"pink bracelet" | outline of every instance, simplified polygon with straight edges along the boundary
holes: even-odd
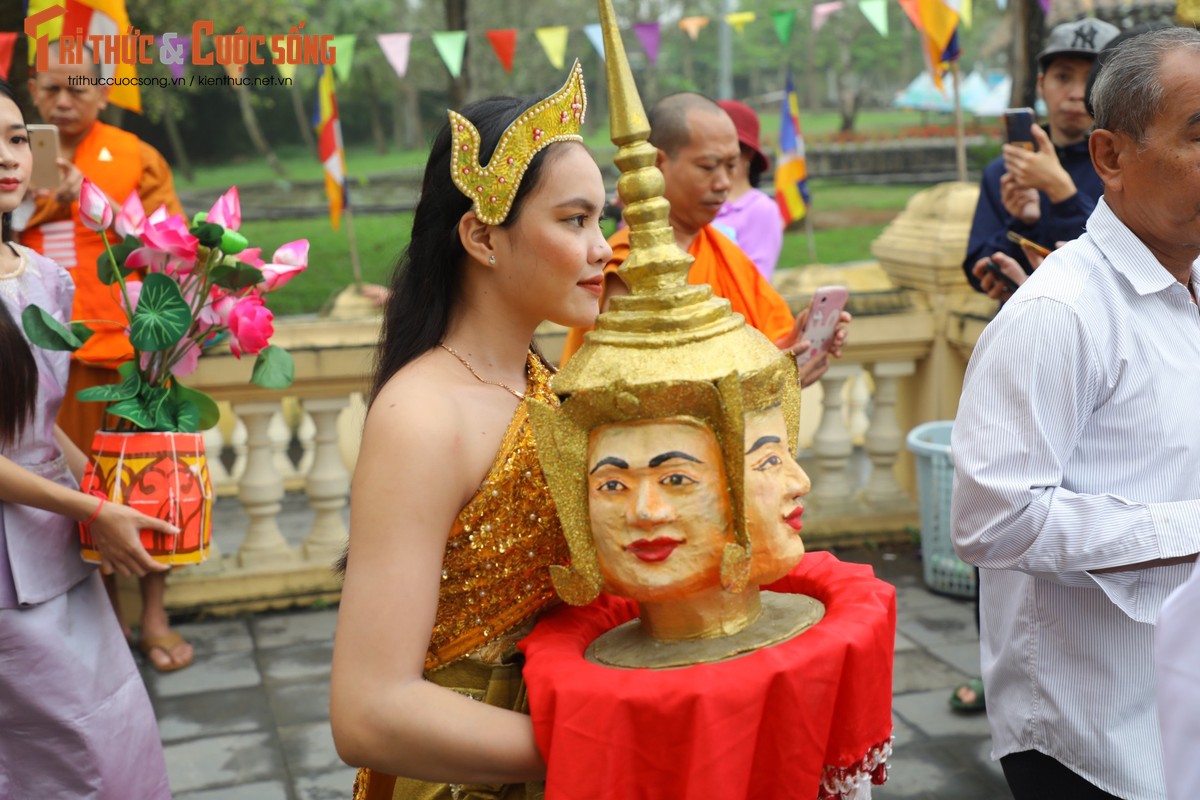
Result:
[[[82,523],[83,527],[88,528],[95,521],[104,505],[107,501],[108,498],[100,497],[100,501],[94,512],[92,514],[86,521]]]

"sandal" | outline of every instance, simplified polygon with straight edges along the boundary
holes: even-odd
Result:
[[[193,661],[194,653],[188,655],[185,659],[177,660],[172,652],[181,644],[186,643],[182,636],[174,630],[170,630],[166,634],[159,636],[148,636],[143,634],[138,646],[140,651],[153,668],[159,672],[172,672],[189,666]],[[165,654],[168,660],[166,664],[161,666],[150,656],[157,649]]]
[[[981,678],[974,678],[955,688],[949,699],[949,704],[953,710],[964,713],[976,713],[986,710],[984,691],[984,686]],[[972,696],[970,700],[964,699],[962,695],[970,692]]]

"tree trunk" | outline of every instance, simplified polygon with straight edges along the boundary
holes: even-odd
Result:
[[[377,152],[382,155],[387,153],[388,147],[384,129],[379,101],[379,93],[376,89],[373,71],[364,65],[360,70],[367,88],[369,119],[372,136]]]
[[[294,115],[305,147],[310,150],[315,158],[319,157],[319,153],[310,116],[306,111],[299,87],[294,76],[289,89]]]
[[[464,55],[461,71],[459,77],[451,80],[450,89],[451,106],[457,108],[465,105],[470,93],[469,62],[468,54],[470,47],[469,42]],[[452,31],[467,31],[467,12],[468,0],[444,0],[447,30]]]
[[[174,113],[174,103],[171,92],[163,92],[164,107],[163,112],[163,122],[176,164],[175,171],[181,173],[189,182],[194,180],[194,174]]]
[[[816,52],[817,48],[816,39],[816,33],[811,23],[812,8],[810,4],[806,11],[810,24],[806,26],[808,31],[808,43],[805,56],[805,81],[807,98],[806,107],[811,110],[816,110],[822,105],[820,101],[815,66]]]
[[[235,84],[234,88],[243,122],[248,135],[255,147],[265,159],[275,173],[281,177],[287,177],[287,172],[274,153],[261,130],[252,106],[249,92],[243,84]]]
[[[1014,27],[1010,55],[1011,72],[1013,77],[1011,101],[1013,107],[1034,106],[1037,98],[1037,84],[1038,68],[1035,56],[1043,47],[1045,37],[1044,33],[1045,17],[1038,0],[1014,0],[1012,10]]]
[[[838,100],[840,119],[840,132],[853,132],[857,112],[861,97],[861,90],[853,71],[852,45],[854,32],[849,25],[845,24],[845,20],[838,20],[838,69],[837,74]]]
[[[395,106],[397,115],[403,117],[404,149],[424,149],[426,145],[426,138],[420,108],[419,93],[410,81],[405,80],[401,82],[404,95],[404,107],[402,112],[399,105]],[[397,125],[398,131],[401,126]]]

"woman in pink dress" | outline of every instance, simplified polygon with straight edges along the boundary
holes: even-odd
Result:
[[[53,261],[9,241],[9,215],[26,193],[32,160],[25,123],[9,85],[0,80],[0,210],[3,214],[3,241],[0,250],[0,484],[0,798],[145,799],[170,798],[162,747],[149,699],[95,567],[80,560],[78,523],[88,524],[101,547],[105,570],[139,575],[160,568],[139,544],[140,527],[176,534],[173,526],[76,490],[86,457],[53,425],[66,385],[69,354],[33,347],[21,332],[22,311],[35,304],[65,323],[69,321],[74,288],[70,275]]]

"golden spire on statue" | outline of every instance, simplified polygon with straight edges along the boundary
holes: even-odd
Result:
[[[614,161],[622,172],[618,185],[630,231],[631,253],[618,272],[631,294],[614,297],[581,348],[554,378],[551,386],[562,401],[559,408],[527,403],[541,460],[571,550],[572,566],[551,568],[555,588],[563,599],[576,606],[592,601],[602,589],[638,601],[641,619],[601,636],[589,652],[597,661],[622,666],[673,666],[721,659],[788,638],[819,620],[824,608],[811,598],[769,604],[761,602],[758,586],[780,577],[799,561],[804,549],[796,529],[782,524],[780,492],[769,484],[785,474],[809,483],[792,457],[798,433],[799,391],[794,360],[753,329],[706,285],[687,284],[692,258],[677,247],[647,119],[623,48],[611,0],[601,0],[612,140],[620,147]],[[748,431],[756,438],[749,451],[773,441],[785,458],[775,457],[780,469],[749,471]]]

